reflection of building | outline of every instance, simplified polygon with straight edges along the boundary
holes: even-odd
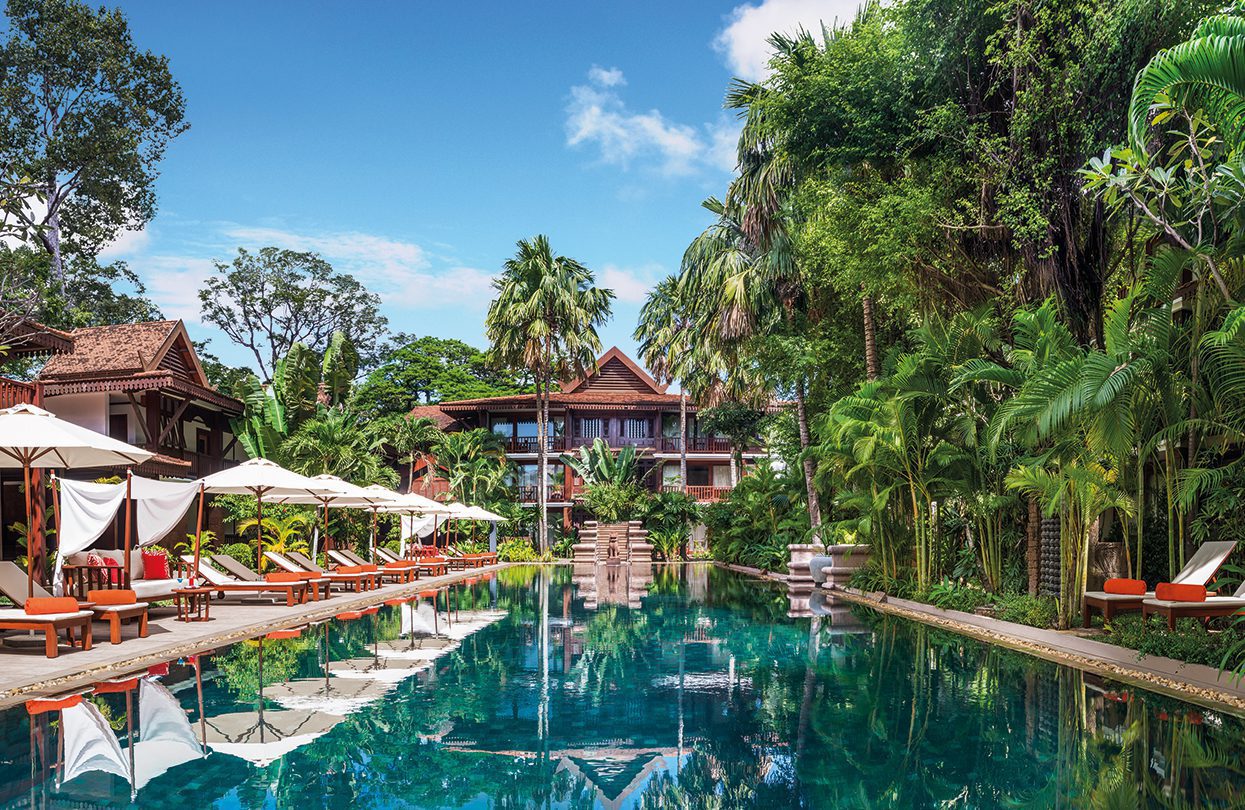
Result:
[[[615,604],[638,610],[641,606],[641,598],[648,593],[648,587],[654,579],[651,565],[613,565],[575,564],[573,580],[587,610],[595,610],[602,604]]]
[[[642,475],[660,465],[663,470],[645,479],[651,487],[678,490],[680,450],[684,441],[680,434],[680,399],[617,348],[612,348],[599,359],[594,370],[582,378],[565,381],[551,393],[548,447],[554,462],[549,465],[549,506],[563,512],[567,521],[576,496],[583,483],[570,468],[556,462],[558,454],[592,444],[599,437],[615,450],[632,446],[637,452]],[[538,433],[534,393],[447,402],[418,408],[415,415],[437,419],[449,429],[482,427],[491,429],[503,438],[508,456],[518,466],[520,497],[527,503],[536,501]],[[688,463],[687,492],[702,502],[720,500],[731,488],[729,443],[721,437],[706,434],[699,428],[696,403],[688,403],[688,434],[686,438]],[[754,459],[761,451],[753,446],[746,455]]]

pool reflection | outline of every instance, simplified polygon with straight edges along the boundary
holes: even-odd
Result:
[[[779,589],[714,567],[694,565],[599,571],[546,566],[502,570],[497,578],[248,642],[98,686],[88,694],[9,711],[2,716],[1,799],[10,806],[264,807],[924,807],[1239,806],[1245,795],[1239,757],[1245,726],[1239,718],[1098,680],[1077,671],[814,596],[795,602]]]

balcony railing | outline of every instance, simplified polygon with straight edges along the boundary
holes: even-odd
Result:
[[[731,491],[732,487],[702,486],[688,485],[685,493],[698,502],[717,502],[726,499]],[[663,485],[662,490],[666,492],[680,492],[684,490],[679,485]]]
[[[521,503],[536,503],[538,496],[536,485],[522,485],[518,487],[519,499]],[[560,485],[556,486],[550,486],[547,490],[547,502],[562,502],[566,501],[564,487]]]
[[[688,438],[688,453],[719,453],[726,454],[733,451],[728,439],[716,437],[694,436]],[[662,437],[660,447],[661,452],[680,452],[682,441],[680,437]]]
[[[34,404],[36,399],[36,387],[32,384],[0,377],[0,408],[6,408],[21,404]]]
[[[661,452],[680,453],[681,439],[677,437],[630,437],[613,435],[601,437],[614,449],[630,446],[640,449],[653,449]],[[729,440],[723,438],[698,436],[688,438],[688,453],[730,454],[732,450]],[[549,452],[554,453],[574,450],[578,448],[592,446],[598,437],[586,436],[553,436],[546,439],[546,445]],[[539,439],[535,437],[505,438],[506,452],[512,454],[534,454],[538,452]],[[745,452],[759,452],[759,445],[753,444],[745,448]]]
[[[506,453],[538,453],[539,437],[518,437],[506,439]],[[546,446],[549,451],[561,451],[565,445],[565,438],[560,436],[548,436],[546,440]]]

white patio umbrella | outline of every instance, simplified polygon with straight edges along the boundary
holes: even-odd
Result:
[[[477,505],[471,505],[466,508],[463,517],[467,519],[493,523],[507,522],[508,519]]]
[[[393,501],[381,508],[380,511],[413,517],[432,515],[440,515],[444,516],[452,514],[452,510],[445,504],[437,502],[414,493],[406,493],[400,495]]]
[[[36,468],[52,468],[69,469],[141,464],[155,454],[64,420],[45,410],[32,405],[23,404],[0,410],[0,467],[12,469],[21,468],[24,476],[27,537],[33,536],[33,513],[31,471]],[[27,547],[28,596],[33,596],[35,549]]]
[[[257,564],[261,570],[263,566],[262,531],[262,510],[264,498],[331,495],[336,493],[323,483],[290,471],[267,459],[257,458],[223,470],[200,479],[199,483],[202,492],[214,494],[238,494],[255,496],[257,500]],[[196,572],[200,549],[199,539],[201,527],[196,532],[195,554]]]
[[[381,503],[391,500],[397,495],[380,488],[386,495],[380,495],[331,474],[320,474],[309,479],[325,489],[321,492],[297,495],[272,497],[270,500],[277,503],[319,505],[323,511],[323,535],[327,545],[328,535],[328,510],[330,506],[342,508],[364,508],[371,509]],[[316,551],[313,547],[313,559]]]

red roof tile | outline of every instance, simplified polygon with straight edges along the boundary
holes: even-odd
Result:
[[[459,426],[458,420],[454,417],[444,412],[439,405],[422,405],[412,408],[409,415],[413,418],[426,418],[430,419],[435,423],[437,427],[444,431]]]
[[[147,371],[179,321],[155,321],[84,328],[72,331],[73,351],[50,358],[40,374],[41,379],[63,379],[68,377],[117,375]]]

